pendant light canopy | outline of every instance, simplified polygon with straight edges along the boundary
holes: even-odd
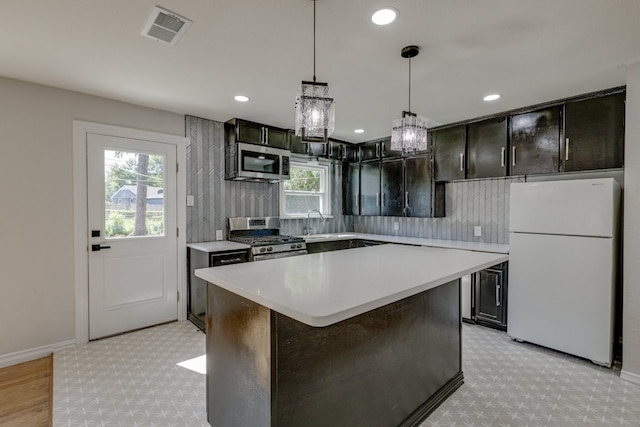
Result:
[[[421,49],[417,46],[412,45],[404,47],[401,52],[401,57],[409,59],[409,100],[408,111],[403,111],[401,119],[394,120],[392,124],[391,147],[391,151],[400,151],[406,154],[411,154],[422,151],[428,151],[427,124],[426,119],[410,112],[411,104],[411,58],[416,57]]]
[[[312,0],[314,4],[313,17],[313,81],[302,81],[301,88],[297,95],[296,100],[295,134],[301,137],[301,141],[304,143],[314,142],[327,143],[329,137],[333,132],[335,128],[335,102],[327,83],[316,82],[315,68],[316,62],[316,45],[315,41],[316,15],[316,0]]]

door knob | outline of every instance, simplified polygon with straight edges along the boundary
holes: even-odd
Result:
[[[91,250],[94,251],[99,251],[103,249],[109,249],[112,247],[108,246],[102,246],[99,244],[92,244],[91,246]]]

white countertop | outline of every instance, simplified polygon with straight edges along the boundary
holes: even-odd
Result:
[[[190,243],[185,246],[199,251],[206,252],[220,252],[232,250],[245,250],[251,247],[245,244],[235,242],[227,241],[213,241],[215,242],[210,242]]]
[[[406,246],[390,244],[248,263],[195,270],[196,276],[282,314],[314,327],[324,327],[438,286],[461,277],[508,260],[508,255],[473,251],[427,247]]]
[[[309,243],[324,241],[352,239],[356,238],[369,240],[382,241],[390,243],[409,244],[413,245],[435,247],[459,249],[507,254],[509,253],[509,245],[505,244],[488,243],[480,242],[433,239],[399,236],[358,233],[343,232],[345,233],[332,233],[317,235],[310,235]],[[314,236],[323,236],[320,238],[314,238]],[[308,236],[300,236],[304,238]]]

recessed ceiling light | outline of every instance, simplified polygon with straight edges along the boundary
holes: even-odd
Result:
[[[493,101],[498,99],[502,97],[501,96],[500,94],[489,94],[491,95],[487,95],[482,99],[485,101]]]
[[[398,11],[396,9],[389,7],[385,7],[373,13],[371,17],[372,22],[377,25],[387,25],[391,23],[396,19],[398,15]]]
[[[247,102],[251,99],[249,97],[242,95],[238,95],[234,96],[234,99],[239,102]]]
[[[354,133],[359,133],[357,134],[364,133],[364,129],[356,129],[355,128]]]

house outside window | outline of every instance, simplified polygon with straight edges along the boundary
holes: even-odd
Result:
[[[310,210],[317,209],[326,217],[331,215],[330,172],[329,164],[311,164],[293,161],[290,163],[290,180],[280,182],[280,217],[285,218],[295,218],[306,217]]]

